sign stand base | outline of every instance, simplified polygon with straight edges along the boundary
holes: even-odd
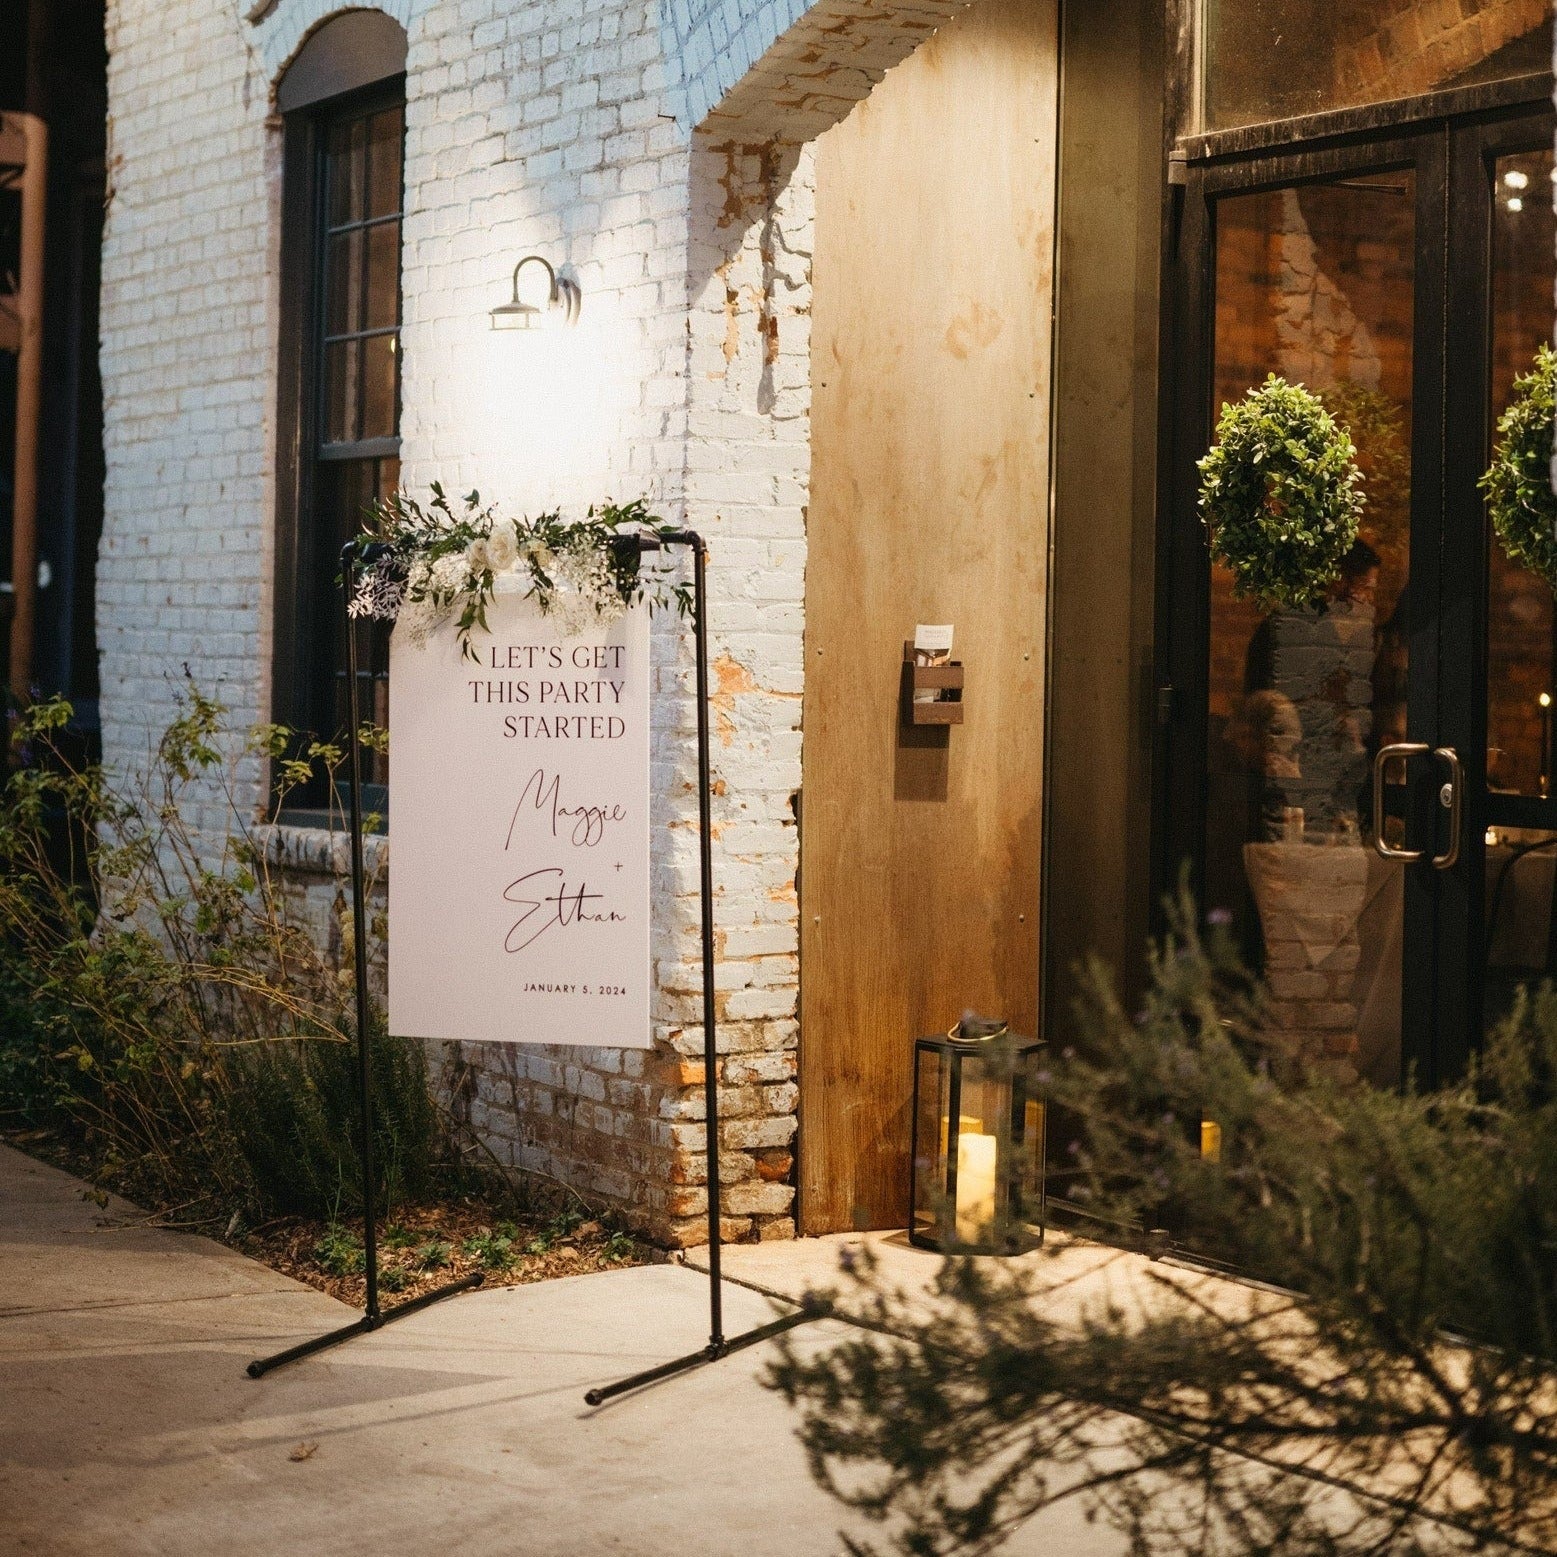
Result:
[[[258,1379],[271,1370],[375,1330],[456,1293],[480,1286],[484,1278],[480,1271],[384,1310],[379,1304],[378,1287],[371,1066],[369,1042],[369,1010],[360,728],[360,701],[355,622],[350,613],[356,565],[355,547],[348,543],[341,555],[348,685],[351,860],[355,990],[355,1018],[358,1065],[366,1287],[365,1314],[355,1322],[247,1365],[248,1377]]]
[[[639,539],[641,550],[657,549],[661,545],[680,545],[691,549],[694,569],[694,632],[696,667],[704,1061],[710,1334],[708,1345],[695,1352],[585,1393],[585,1403],[594,1408],[615,1397],[715,1361],[820,1316],[806,1308],[734,1337],[724,1336],[722,1318],[719,1134],[715,1000],[708,664],[707,659],[705,554],[701,537],[694,531],[676,531]]]

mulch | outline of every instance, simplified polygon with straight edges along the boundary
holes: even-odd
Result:
[[[379,1225],[380,1300],[386,1305],[408,1300],[480,1269],[488,1286],[511,1286],[664,1260],[664,1254],[592,1218],[566,1229],[567,1220],[503,1216],[490,1204],[467,1202],[398,1208]],[[228,1240],[239,1251],[355,1307],[366,1305],[366,1277],[358,1271],[342,1272],[329,1258],[329,1225],[317,1220],[290,1217]],[[345,1236],[347,1247],[360,1247],[364,1227],[360,1218],[343,1218],[334,1231]]]

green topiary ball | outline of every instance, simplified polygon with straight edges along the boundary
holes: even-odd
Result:
[[[1201,474],[1199,510],[1209,533],[1212,556],[1233,571],[1235,593],[1252,598],[1266,611],[1321,607],[1347,553],[1355,543],[1364,502],[1352,439],[1314,394],[1271,373],[1264,384],[1223,407],[1213,448],[1197,463]]]
[[[1553,490],[1553,426],[1557,413],[1557,353],[1544,344],[1537,352],[1532,372],[1514,379],[1514,397],[1497,424],[1498,437],[1492,462],[1479,484],[1486,495],[1490,517],[1499,540],[1511,560],[1537,573],[1557,592],[1557,496]]]

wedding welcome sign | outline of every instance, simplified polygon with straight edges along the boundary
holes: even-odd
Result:
[[[390,771],[391,805],[389,1020],[394,1032],[428,1038],[647,1047],[649,1043],[649,611],[641,603],[610,622],[571,632],[519,593],[501,593],[487,606],[488,631],[474,630],[467,656],[448,623],[417,644],[402,627],[391,640]]]

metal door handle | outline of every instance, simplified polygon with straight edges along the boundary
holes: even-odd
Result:
[[[1440,792],[1440,799],[1449,810],[1449,843],[1445,852],[1432,858],[1432,865],[1439,870],[1451,869],[1457,862],[1460,855],[1463,812],[1463,767],[1456,751],[1447,747],[1434,748],[1433,756],[1447,764],[1450,775],[1449,781]]]
[[[1403,759],[1428,754],[1432,749],[1428,744],[1419,742],[1403,742],[1386,745],[1380,748],[1374,760],[1372,805],[1373,845],[1377,854],[1384,859],[1404,863],[1415,863],[1425,858],[1422,850],[1391,848],[1384,840],[1384,771],[1386,763],[1397,758]],[[1458,847],[1456,838],[1454,849],[1456,856]]]

